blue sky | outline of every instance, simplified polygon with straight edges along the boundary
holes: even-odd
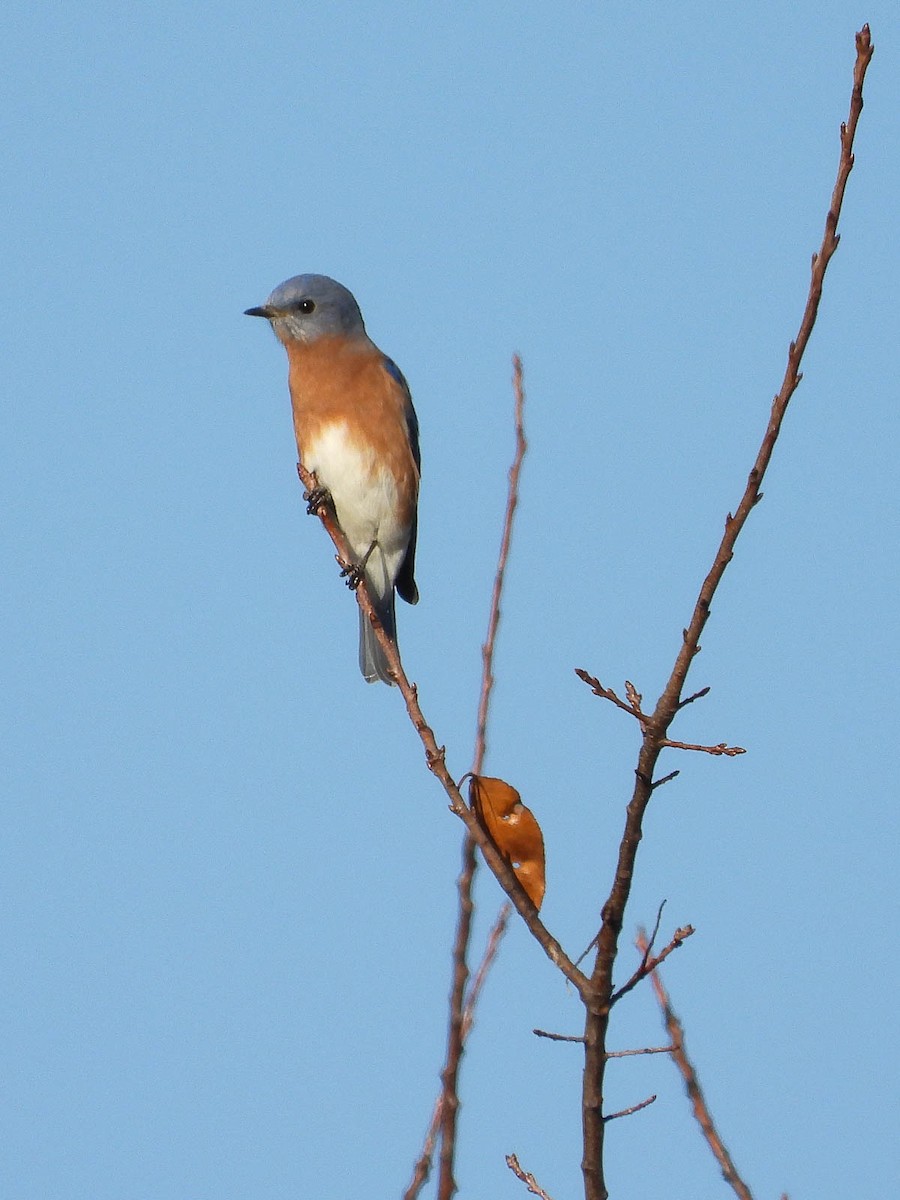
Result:
[[[799,319],[835,173],[858,27],[870,20],[876,45],[837,252],[798,391],[764,491],[720,592],[689,682],[713,690],[675,725],[675,737],[746,745],[737,761],[669,756],[682,773],[651,805],[626,930],[650,922],[665,897],[664,932],[690,921],[698,929],[665,973],[723,1135],[756,1194],[889,1196],[897,1184],[897,790],[891,766],[897,715],[897,238],[900,18],[891,3],[704,4],[231,4],[10,4],[0,51],[6,400],[2,444],[3,846],[0,990],[3,1066],[1,1193],[15,1200],[195,1200],[400,1193],[430,1114],[443,1047],[459,833],[394,692],[357,676],[354,603],[338,580],[328,541],[300,504],[282,348],[242,312],[295,272],[328,272],[355,291],[372,336],[410,379],[423,433],[418,608],[398,612],[404,662],[456,775],[470,766],[483,634],[512,445],[510,356],[525,359],[530,447],[503,612],[487,769],[515,783],[542,823],[549,861],[545,921],[572,954],[589,942],[609,887],[637,750],[637,730],[574,678],[575,666],[656,698],[729,511],[741,494]],[[522,928],[513,927],[486,993],[464,1068],[459,1180],[464,1197],[524,1195],[502,1161],[513,1150],[556,1199],[580,1194],[579,1051],[533,1038],[532,1026],[578,1032],[579,1004]],[[613,1064],[607,1102],[620,1108],[658,1092],[653,1107],[610,1128],[608,1173],[614,1195],[720,1196],[724,1186],[690,1118],[675,1070],[661,1056]],[[617,1047],[660,1043],[650,990],[639,990],[616,1011]],[[498,887],[480,880],[480,936],[499,904]]]

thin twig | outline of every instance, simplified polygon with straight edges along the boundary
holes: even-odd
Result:
[[[651,792],[652,792],[670,782],[680,774],[680,771],[676,769],[661,777],[651,782],[650,787]]]
[[[525,398],[522,361],[517,354],[513,358],[515,453],[508,475],[507,500],[498,560],[492,592],[487,634],[482,650],[482,684],[477,717],[475,751],[472,773],[481,774],[486,750],[486,733],[488,710],[494,681],[493,660],[496,637],[501,614],[500,604],[510,549],[515,511],[518,505],[519,481],[527,444],[524,429],[524,408]]]
[[[414,1165],[412,1177],[408,1186],[403,1195],[403,1200],[416,1200],[429,1177],[441,1121],[443,1092],[436,1099],[428,1129],[424,1138],[422,1149]]]
[[[664,748],[672,748],[705,753],[714,756],[725,756],[732,757],[745,754],[747,750],[738,746],[729,746],[725,743],[719,743],[715,745],[709,745],[695,744],[671,740],[666,738],[661,740],[660,745]],[[679,708],[684,706],[679,703]]]
[[[488,937],[484,953],[467,994],[463,1011],[462,1028],[463,1047],[473,1027],[476,1007],[487,976],[496,958],[502,938],[506,931],[512,910],[511,904],[506,903],[502,907]],[[411,1181],[403,1195],[403,1200],[416,1200],[430,1173],[432,1160],[441,1124],[444,1096],[443,1085],[434,1106],[430,1123],[424,1139],[422,1149],[414,1167]]]
[[[488,944],[488,950],[465,1001],[468,972],[467,958],[470,943],[473,912],[472,891],[477,870],[476,841],[468,827],[463,836],[461,871],[457,881],[458,915],[452,957],[452,981],[449,1005],[447,1050],[441,1075],[442,1089],[414,1175],[419,1184],[407,1190],[406,1200],[413,1200],[427,1177],[439,1127],[441,1140],[440,1169],[438,1192],[440,1198],[452,1196],[456,1189],[453,1173],[459,1100],[457,1088],[460,1064],[468,1031],[466,1017],[478,995],[508,919],[508,908],[504,906]],[[477,718],[475,747],[472,772],[481,773],[486,749],[486,728],[493,683],[493,657],[500,617],[500,601],[511,542],[513,518],[518,501],[518,482],[526,447],[523,422],[524,396],[522,364],[517,355],[514,359],[514,378],[516,451],[509,475],[509,488],[497,567],[492,592],[486,640],[482,648],[483,671]]]
[[[649,718],[639,708],[632,703],[622,700],[612,688],[607,688],[598,679],[582,668],[575,668],[575,674],[589,686],[594,694],[609,701],[622,710],[638,720],[643,725]]]
[[[640,1048],[617,1051],[608,1051],[605,1056],[609,1059],[663,1053],[671,1053],[675,1047],[670,1045],[663,1047]],[[582,1035],[566,1035],[543,1030],[539,1028],[533,1028],[532,1033],[539,1037],[557,1042],[584,1044],[586,1038]]]
[[[604,1116],[603,1121],[607,1124],[614,1120],[631,1115],[640,1111],[655,1102],[657,1098],[655,1094],[634,1105],[627,1108]]]
[[[741,1200],[753,1200],[750,1190],[739,1174],[735,1165],[716,1128],[702,1091],[696,1071],[686,1052],[683,1027],[671,1006],[669,998],[659,973],[655,972],[651,980],[654,991],[663,1016],[665,1026],[672,1042],[672,1057],[682,1076],[688,1096],[691,1101],[694,1115],[726,1181]],[[637,949],[646,956],[646,937],[642,932],[636,940]]]
[[[441,1073],[440,1124],[440,1144],[438,1188],[438,1200],[450,1200],[456,1190],[454,1170],[457,1119],[459,1106],[458,1089],[458,1077],[465,1044],[464,1021],[463,1017],[465,993],[468,977],[468,955],[474,910],[472,893],[477,864],[474,841],[467,831],[463,833],[462,866],[457,882],[458,911],[457,924],[452,953],[452,979],[449,1002],[447,1045],[445,1060]]]
[[[675,1048],[672,1044],[661,1047],[653,1047],[607,1052],[607,1059],[635,1056],[665,1053],[672,1053]]]
[[[599,935],[599,929],[585,949],[575,960],[575,966],[579,968],[583,961],[594,947],[596,946]]]
[[[808,295],[796,340],[791,342],[781,388],[772,405],[768,423],[742,497],[733,514],[729,512],[715,559],[702,585],[667,683],[650,718],[616,698],[605,696],[640,720],[643,736],[613,883],[603,911],[590,992],[586,997],[585,1054],[582,1100],[584,1148],[582,1163],[586,1200],[608,1200],[603,1167],[604,1123],[602,1104],[607,1035],[614,970],[625,909],[629,900],[645,810],[653,791],[655,769],[673,719],[683,704],[683,690],[691,663],[699,651],[701,635],[709,616],[711,604],[750,513],[761,497],[761,487],[791,399],[801,379],[800,365],[815,323],[827,266],[838,244],[837,227],[847,181],[854,162],[852,148],[862,105],[862,87],[873,49],[867,24],[856,36],[856,54],[849,118],[841,127],[839,164],[819,252],[813,255]],[[596,681],[590,675],[579,673],[592,687]]]
[[[463,1017],[463,1036],[468,1037],[474,1022],[474,1014],[489,972],[499,952],[500,944],[507,930],[512,911],[512,905],[506,901],[499,911],[487,940],[482,960],[474,976],[466,997],[466,1002]]]
[[[689,937],[696,931],[689,925],[677,929],[669,943],[658,955],[650,957],[653,938],[648,944],[645,933],[641,931],[642,943],[646,948],[642,962],[627,982],[612,994],[610,998],[610,1005],[614,1004],[631,991],[642,980],[653,973],[660,964]]]
[[[653,930],[650,936],[647,953],[645,956],[645,961],[649,956],[655,943],[660,928],[662,915],[667,901],[664,898],[659,904]]]
[[[518,1179],[525,1183],[530,1194],[537,1196],[543,1200],[551,1200],[548,1194],[539,1185],[533,1174],[525,1171],[521,1166],[515,1154],[508,1154],[506,1157],[507,1166],[511,1169]]]
[[[468,974],[467,959],[474,907],[472,896],[477,867],[476,842],[468,828],[463,834],[462,867],[458,882],[458,909],[457,928],[453,951],[453,980],[449,1003],[448,1038],[445,1064],[442,1074],[443,1102],[441,1116],[441,1144],[437,1200],[449,1200],[457,1190],[453,1172],[459,1104],[458,1093],[458,1077],[465,1037],[462,1021],[462,1008]],[[482,647],[482,680],[477,715],[475,745],[472,773],[481,774],[486,751],[488,716],[494,681],[493,668],[494,649],[501,616],[500,605],[511,543],[514,516],[518,502],[518,487],[522,464],[527,447],[523,418],[525,398],[522,363],[518,356],[513,357],[515,455],[509,471],[507,498],[500,547],[491,598],[486,639]]]

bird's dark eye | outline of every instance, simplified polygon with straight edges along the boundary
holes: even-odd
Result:
[[[298,311],[304,314],[310,314],[315,310],[316,306],[314,301],[310,299],[303,299],[298,302]]]

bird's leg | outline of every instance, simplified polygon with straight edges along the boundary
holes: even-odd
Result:
[[[367,563],[377,544],[377,539],[374,539],[360,562],[346,566],[340,572],[341,577],[346,579],[347,585],[350,589],[355,591],[363,580]]]

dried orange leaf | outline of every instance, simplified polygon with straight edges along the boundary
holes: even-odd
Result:
[[[478,819],[500,853],[511,865],[520,883],[538,910],[545,894],[545,860],[543,838],[540,826],[530,810],[522,804],[518,791],[501,779],[474,775],[470,779],[470,801]]]

